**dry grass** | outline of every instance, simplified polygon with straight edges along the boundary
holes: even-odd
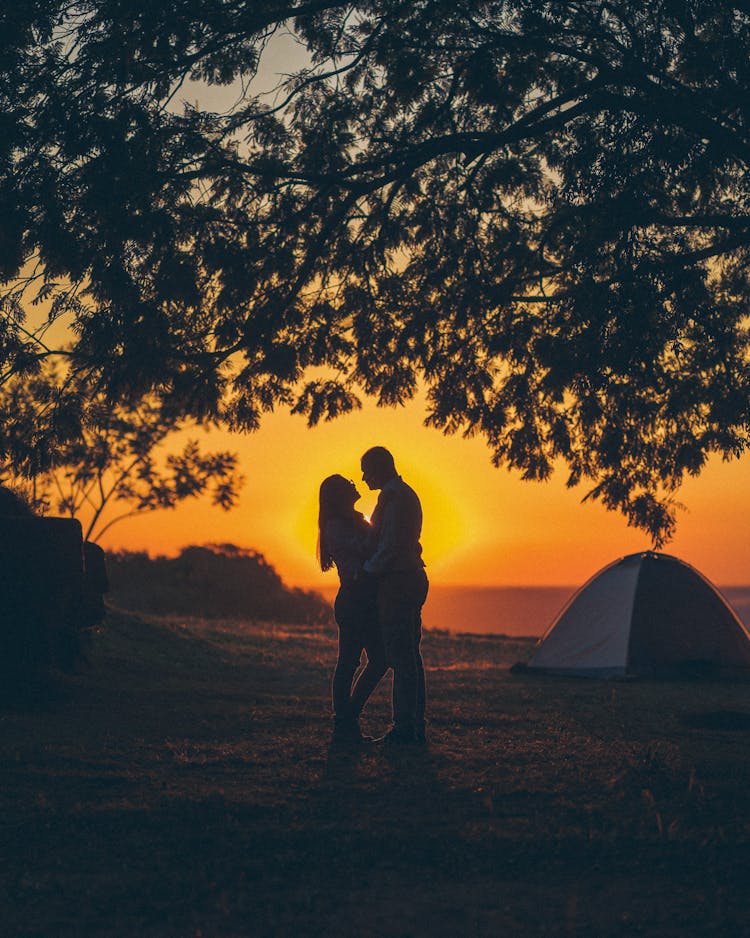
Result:
[[[335,647],[333,636],[305,629],[198,620],[150,621],[113,613],[93,650],[90,670],[62,684],[57,699],[33,698],[0,715],[3,772],[0,850],[2,877],[0,932],[14,936],[305,936],[684,935],[749,935],[750,794],[746,751],[750,736],[749,685],[709,683],[592,683],[511,676],[505,666],[530,651],[525,641],[431,633],[424,639],[430,694],[431,744],[426,752],[389,754],[375,747],[353,756],[328,751],[328,677]],[[381,731],[388,723],[388,688],[381,687],[366,714],[370,731]]]

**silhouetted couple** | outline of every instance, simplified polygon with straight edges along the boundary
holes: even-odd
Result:
[[[361,459],[362,478],[371,490],[381,490],[370,523],[354,507],[361,496],[353,482],[337,474],[326,478],[320,486],[319,549],[321,568],[328,571],[335,564],[341,581],[334,608],[339,631],[339,652],[333,679],[334,742],[353,746],[363,741],[358,718],[369,697],[389,668],[393,670],[392,728],[381,740],[388,744],[418,745],[425,742],[425,679],[421,651],[421,610],[429,590],[420,543],[422,512],[418,497],[396,472],[393,456],[384,447],[372,447]],[[368,661],[353,683],[364,649]]]

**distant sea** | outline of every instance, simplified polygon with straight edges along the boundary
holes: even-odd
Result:
[[[426,628],[447,630],[451,632],[470,632],[484,634],[502,634],[512,636],[541,636],[574,593],[577,587],[495,587],[447,586],[432,585],[423,613],[423,621]],[[719,587],[721,592],[750,631],[750,586]],[[319,591],[332,601],[336,594],[336,589],[326,588]]]

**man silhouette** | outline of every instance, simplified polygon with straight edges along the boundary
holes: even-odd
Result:
[[[373,553],[364,565],[365,571],[377,577],[377,610],[385,647],[387,664],[393,669],[393,690],[392,694],[393,726],[382,740],[389,744],[418,744],[426,742],[425,727],[425,677],[420,648],[421,638],[421,610],[426,598],[429,586],[421,554],[422,509],[418,496],[397,472],[392,454],[385,447],[377,446],[368,450],[361,458],[362,478],[371,490],[381,490],[371,521],[373,529]]]

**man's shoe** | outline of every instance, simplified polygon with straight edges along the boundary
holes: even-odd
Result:
[[[394,727],[381,738],[375,740],[375,742],[382,743],[387,746],[415,746],[422,745],[427,741],[423,735],[421,741],[414,730],[408,730],[396,727]]]

